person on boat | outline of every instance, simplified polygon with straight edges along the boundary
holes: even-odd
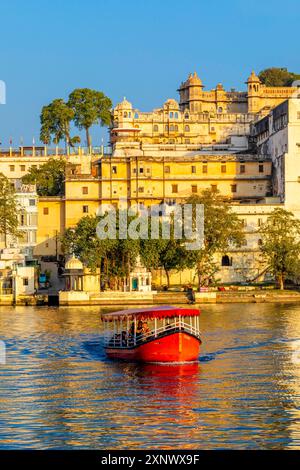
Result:
[[[139,319],[136,331],[136,336],[137,340],[142,338],[143,334],[143,322],[144,321],[140,320]]]
[[[145,337],[147,337],[149,335],[150,329],[147,322],[145,320],[143,323],[142,332]]]
[[[127,344],[127,333],[126,331],[122,331],[122,342],[121,340],[122,346],[126,346]]]

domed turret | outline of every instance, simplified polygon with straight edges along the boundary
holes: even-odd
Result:
[[[253,69],[246,83],[248,84],[249,83],[261,83],[259,78],[256,74],[254,70]]]
[[[124,110],[128,111],[132,110],[132,103],[131,103],[124,97],[123,101],[117,104],[116,107],[117,110]]]
[[[66,270],[81,270],[83,269],[83,265],[81,261],[73,255],[70,259],[66,262],[65,267]]]
[[[167,109],[177,110],[179,109],[179,105],[177,101],[174,99],[168,99],[164,104],[164,108]]]

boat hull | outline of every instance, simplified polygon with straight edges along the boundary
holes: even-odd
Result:
[[[156,338],[141,344],[135,347],[127,348],[118,348],[106,347],[106,352],[108,357],[121,360],[143,362],[163,362],[167,363],[174,362],[187,362],[197,360],[199,356],[201,340],[200,339],[190,334],[183,332],[177,332],[166,336]]]

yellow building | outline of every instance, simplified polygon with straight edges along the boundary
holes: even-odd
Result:
[[[221,83],[214,90],[204,91],[202,82],[196,73],[189,76],[187,80],[180,85],[179,90],[180,100],[168,99],[161,108],[155,109],[151,112],[143,112],[134,108],[130,102],[125,99],[114,108],[113,115],[114,119],[111,131],[111,142],[121,147],[122,143],[126,143],[126,147],[130,149],[129,143],[137,142],[153,144],[186,144],[191,149],[196,145],[207,145],[215,143],[227,143],[231,135],[249,135],[250,123],[269,113],[271,109],[292,96],[297,89],[296,87],[265,87],[253,71],[247,81],[247,91],[225,91]]]
[[[179,87],[180,100],[168,99],[161,108],[148,112],[142,112],[136,109],[125,99],[114,108],[110,138],[113,152],[109,155],[84,153],[79,149],[75,155],[66,155],[68,163],[66,172],[65,193],[63,197],[39,198],[37,241],[34,253],[37,257],[56,258],[61,254],[60,237],[66,228],[74,227],[83,216],[98,214],[102,204],[141,204],[148,206],[161,203],[172,204],[183,201],[207,188],[216,188],[231,201],[233,210],[243,219],[247,237],[246,246],[219,256],[221,267],[220,277],[224,281],[244,280],[257,277],[263,268],[259,258],[259,238],[258,229],[275,207],[298,207],[297,185],[299,181],[297,161],[300,146],[297,142],[298,121],[300,114],[298,102],[291,107],[291,98],[297,89],[292,87],[274,88],[263,86],[253,71],[247,81],[247,91],[225,91],[221,83],[213,90],[205,91],[202,83],[197,74],[190,75]],[[20,178],[30,164],[42,164],[47,158],[47,151],[38,156],[12,155],[0,158],[0,170],[11,177]],[[284,127],[271,130],[271,126],[285,115]],[[180,282],[188,282],[192,274],[181,274]],[[163,276],[160,272],[158,277],[163,282]],[[180,278],[176,275],[175,282]]]

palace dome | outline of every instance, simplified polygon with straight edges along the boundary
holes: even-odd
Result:
[[[179,105],[177,101],[174,99],[169,99],[164,103],[164,107],[168,108],[169,109],[174,109],[178,110],[179,109]]]
[[[119,103],[116,105],[116,109],[121,110],[132,110],[132,103],[129,102],[126,98],[125,96],[123,100],[123,101]]]
[[[77,258],[74,256],[73,256],[66,262],[65,267],[65,269],[70,270],[81,270],[83,269],[83,265],[81,261]]]
[[[254,70],[253,69],[246,83],[253,82],[259,82],[260,84],[260,80],[259,78],[256,74]]]

